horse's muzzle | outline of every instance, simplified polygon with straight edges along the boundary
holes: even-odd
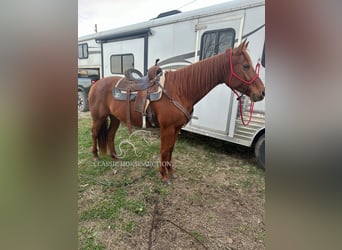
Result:
[[[263,91],[261,95],[259,95],[253,94],[250,99],[251,99],[251,101],[255,102],[262,101],[263,100],[265,96],[265,92]]]

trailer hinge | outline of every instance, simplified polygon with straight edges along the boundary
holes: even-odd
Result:
[[[206,29],[207,27],[207,25],[203,24],[196,24],[195,27],[195,31],[202,30]]]

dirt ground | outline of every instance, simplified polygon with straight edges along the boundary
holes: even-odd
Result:
[[[83,137],[79,135],[79,145],[83,145],[79,151],[80,186],[79,191],[79,214],[80,218],[79,227],[80,249],[217,249],[265,249],[265,231],[264,216],[265,194],[264,171],[258,168],[251,149],[186,132],[182,132],[178,139],[173,156],[173,160],[178,178],[174,180],[170,186],[160,183],[160,178],[157,167],[148,168],[144,167],[129,168],[109,168],[89,179],[91,159],[90,148],[90,131],[88,140],[88,133]],[[152,153],[146,157],[155,160],[159,159],[158,145],[159,141],[159,131],[154,129],[153,134]],[[95,207],[100,207],[107,202],[116,205],[120,203],[126,204],[116,210],[111,210],[101,217]],[[79,126],[86,126],[85,133],[90,129],[91,123],[88,113],[79,113]],[[102,183],[121,183],[124,178],[128,178],[126,185],[105,185]],[[124,126],[121,130],[128,130]],[[101,211],[108,211],[107,207]],[[120,196],[121,191],[124,195]],[[117,197],[126,197],[121,199]]]

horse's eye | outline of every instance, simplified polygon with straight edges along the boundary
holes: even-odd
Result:
[[[248,69],[246,70],[250,69],[250,65],[249,64],[245,64],[244,66],[243,64],[244,69]]]

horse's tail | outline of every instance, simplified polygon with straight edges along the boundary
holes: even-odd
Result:
[[[107,140],[108,128],[107,130],[108,124],[108,119],[106,118],[102,124],[99,131],[98,136],[98,142],[99,150],[102,154],[106,154],[107,152]]]

